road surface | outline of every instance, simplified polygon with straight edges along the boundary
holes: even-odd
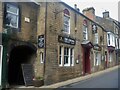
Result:
[[[116,69],[112,71],[99,75],[85,80],[72,84],[65,86],[59,88],[59,89],[62,88],[118,88],[118,87],[120,84],[118,81],[120,80],[120,77],[119,78],[118,75],[120,76],[120,72],[120,68],[118,69]]]

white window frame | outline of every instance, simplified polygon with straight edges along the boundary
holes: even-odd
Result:
[[[64,66],[70,66],[70,48],[68,47],[64,47]],[[68,55],[66,54],[65,56],[65,48],[68,49]],[[68,57],[68,63],[65,63],[65,57]],[[67,54],[67,51],[66,52]]]
[[[119,50],[120,48],[120,37],[119,39]]]
[[[0,53],[1,57],[0,58],[0,87],[2,83],[2,59],[3,51],[3,47],[4,46],[0,45],[1,50]]]
[[[6,7],[7,9],[7,5],[11,6],[12,7],[17,9],[17,13],[12,12],[6,9],[7,14],[8,13],[13,15],[17,17],[17,21],[15,22],[17,22],[17,26],[16,27],[11,25],[12,24],[8,25],[6,23],[6,26],[9,26],[14,28],[18,28],[19,20],[19,8],[11,4],[9,4],[7,3]]]
[[[115,37],[113,33],[109,32],[107,34],[107,40],[108,46],[111,46],[115,47]],[[108,36],[109,34],[110,38]],[[110,44],[109,42],[110,39]]]
[[[63,32],[67,34],[70,34],[70,16],[66,14],[64,14],[64,18],[67,18],[65,17],[69,18],[68,23],[67,25],[64,21],[63,19],[63,22],[64,24],[63,25],[64,31]],[[68,27],[68,30],[65,30],[64,25]]]
[[[99,42],[98,37],[98,33],[95,33],[95,44],[98,44]]]
[[[63,46],[61,46],[60,45],[59,50],[59,66],[63,66],[63,56],[64,54],[63,55],[64,51],[63,48],[64,50]],[[60,51],[60,50],[61,50],[61,54]],[[60,49],[60,48],[60,47],[62,48]]]
[[[109,52],[109,62],[112,62],[113,57],[112,52]]]
[[[43,63],[44,63],[44,53],[42,52],[40,52],[40,62]]]
[[[72,48],[71,47],[70,51],[72,50],[72,55],[71,52],[69,53],[71,54],[70,57],[70,62],[71,66],[74,66],[74,49]]]
[[[68,66],[66,67],[70,66],[74,66],[74,48],[71,48],[67,47],[59,46],[59,53],[58,52],[59,56],[59,64],[60,68],[62,66]],[[68,55],[65,55],[64,50],[66,49],[64,48],[68,48]],[[65,63],[65,57],[68,57],[68,63]],[[71,53],[71,49],[72,51],[72,56]],[[60,51],[60,49],[61,50],[61,54]],[[66,52],[67,54],[67,51]],[[61,47],[61,49],[60,48]]]
[[[108,32],[107,37],[108,47],[111,43],[110,38],[110,32],[109,34]]]
[[[88,40],[88,27],[85,25],[83,25],[83,40]],[[85,35],[85,39],[84,37]]]
[[[100,52],[94,51],[94,66],[97,66],[101,65],[101,56]]]
[[[117,36],[115,40],[117,41],[115,41],[116,43],[115,47],[116,46],[115,48],[118,49],[118,37]]]

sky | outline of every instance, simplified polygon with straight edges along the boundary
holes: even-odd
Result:
[[[74,4],[77,4],[77,6],[80,10],[81,14],[82,12],[82,10],[86,8],[93,7],[94,7],[95,11],[95,14],[98,16],[102,17],[103,15],[102,14],[105,10],[108,11],[109,11],[110,17],[114,19],[118,20],[118,4],[119,0],[61,0],[66,3],[72,7],[74,7]]]

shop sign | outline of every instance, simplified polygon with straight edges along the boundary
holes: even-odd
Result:
[[[45,40],[44,39],[44,35],[40,35],[39,37],[38,35],[38,46],[39,48],[43,48],[44,46]]]
[[[94,23],[92,26],[92,32],[93,34],[97,33],[97,27]]]
[[[75,45],[76,43],[75,39],[68,37],[58,36],[58,41],[66,44]]]

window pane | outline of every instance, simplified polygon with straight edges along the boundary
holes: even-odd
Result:
[[[59,65],[62,65],[62,47],[60,45],[59,52]]]
[[[61,64],[62,58],[63,57],[59,56],[59,64]]]
[[[9,4],[7,4],[7,11],[17,14],[18,14],[18,8],[13,6]]]
[[[70,29],[69,25],[70,21],[69,20],[70,18],[68,16],[64,15],[64,31],[68,33],[69,33],[69,27]]]
[[[6,17],[6,20],[9,20],[9,23],[7,23],[9,26],[18,27],[18,16],[17,16],[13,14],[8,13]]]
[[[61,47],[60,45],[59,53],[61,56]]]

